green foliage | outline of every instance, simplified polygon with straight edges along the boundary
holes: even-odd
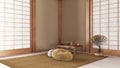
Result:
[[[107,39],[104,35],[94,35],[92,39],[93,43],[97,45],[99,49],[98,48],[98,53],[101,53],[101,45],[108,40]]]
[[[92,39],[93,43],[97,45],[101,45],[103,43],[107,41],[107,38],[103,35],[94,35]]]

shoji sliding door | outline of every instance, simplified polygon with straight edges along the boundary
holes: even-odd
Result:
[[[116,50],[119,51],[120,49],[120,0],[92,0],[92,9],[91,7],[92,11],[92,34],[93,36],[99,34],[106,36],[108,40],[107,41],[106,43],[102,45],[102,49],[112,50]],[[93,48],[96,48],[94,45]]]
[[[0,50],[4,55],[4,51],[10,51],[8,50],[12,51],[12,49],[15,53],[14,49],[15,50],[17,51],[15,52],[19,51],[19,54],[21,50],[25,51],[27,51],[25,50],[30,51],[31,46],[30,45],[31,31],[30,33],[31,29],[30,31],[31,27],[31,5],[30,7],[31,3],[30,3],[31,1],[29,0],[0,0]]]

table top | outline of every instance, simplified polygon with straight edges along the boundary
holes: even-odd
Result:
[[[78,47],[84,47],[81,45],[57,45],[57,47],[63,47],[68,48],[73,47],[77,48]]]

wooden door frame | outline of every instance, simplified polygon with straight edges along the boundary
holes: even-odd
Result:
[[[89,45],[87,45],[89,47],[87,48],[88,52],[90,52],[90,53],[95,53],[97,49],[96,48],[93,48],[93,46],[92,46],[93,44],[92,44],[92,33],[94,32],[92,30],[93,29],[92,23],[93,19],[92,16],[93,14],[92,14],[92,9],[93,7],[92,7],[92,2],[93,0],[88,0],[86,1],[86,9],[87,9],[86,11],[86,20],[89,19],[89,26],[87,24],[86,27],[89,27],[89,36],[88,35],[86,37],[89,37],[89,41],[90,42]],[[102,49],[102,53],[108,55],[120,56],[120,50],[110,50],[110,49]],[[86,24],[88,23],[87,21],[86,21]],[[88,7],[90,7],[88,8]],[[89,15],[88,14],[89,13]],[[87,17],[87,16],[89,16]],[[89,9],[89,10],[88,9]],[[88,10],[88,11],[87,10]],[[88,17],[89,17],[89,18]]]
[[[31,0],[31,14],[30,12],[31,16],[31,22],[30,20],[31,24],[31,41],[30,39],[31,45],[30,44],[31,48],[32,51],[30,52],[35,52],[36,50],[36,0]]]
[[[85,34],[86,40],[85,41],[86,49],[85,47],[86,51],[86,52],[90,53],[91,51],[91,33],[90,35],[91,31],[90,33],[91,29],[91,16],[90,18],[91,14],[90,10],[91,11],[90,6],[91,8],[91,6],[90,2],[91,3],[90,1],[92,0],[87,0],[85,1],[86,11],[86,27],[85,25],[86,29],[85,33],[86,35]]]
[[[13,55],[19,54],[28,53],[36,51],[36,0],[30,0],[30,48],[16,49],[12,50],[8,50],[0,51],[0,57],[8,56]]]

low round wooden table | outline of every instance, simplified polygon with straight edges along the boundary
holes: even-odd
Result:
[[[83,46],[81,45],[57,45],[57,48],[62,48],[70,50],[73,50],[74,53],[77,53],[77,51],[79,48],[82,52],[83,50]]]

